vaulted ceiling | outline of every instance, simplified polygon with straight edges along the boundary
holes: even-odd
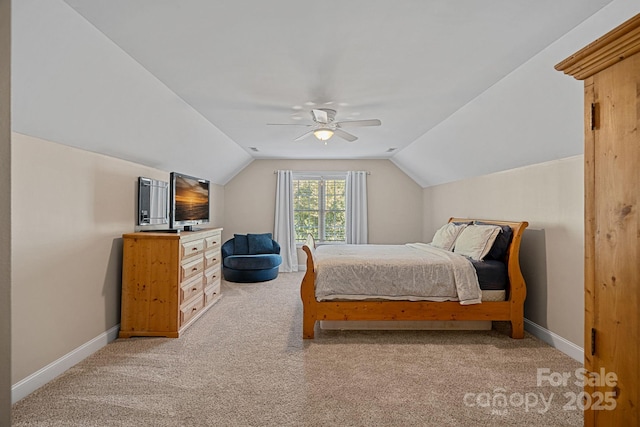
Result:
[[[165,169],[202,174],[212,166],[224,171],[216,179],[223,183],[253,159],[346,159],[353,158],[392,159],[424,185],[430,184],[401,153],[422,140],[433,129],[612,0],[455,0],[362,0],[310,2],[295,0],[254,1],[166,0],[23,0],[14,3],[14,130]],[[310,109],[327,108],[337,110],[336,120],[381,119],[382,126],[344,129],[359,137],[350,143],[335,136],[325,144],[310,136],[295,142],[311,122]],[[179,115],[166,111],[154,112],[163,103],[179,105]],[[440,164],[443,160],[431,155],[420,163],[426,168]],[[517,166],[497,162],[495,170]],[[146,91],[165,94],[152,99]],[[269,123],[292,124],[273,127]]]

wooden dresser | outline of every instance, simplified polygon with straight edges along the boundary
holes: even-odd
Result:
[[[135,336],[154,336],[177,337],[220,298],[221,258],[221,227],[188,232],[173,233],[138,232],[123,235],[123,270],[120,339]]]

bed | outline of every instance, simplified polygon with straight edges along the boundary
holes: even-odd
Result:
[[[367,264],[379,264],[377,268],[383,268],[374,274],[364,272],[357,258],[368,258],[370,254],[357,254],[358,245],[345,245],[350,253],[345,253],[345,248],[336,250],[339,258],[333,257],[342,268],[353,267],[350,273],[338,270],[328,270],[330,255],[324,255],[323,245],[318,248],[311,237],[302,245],[307,257],[306,271],[301,284],[301,297],[303,305],[303,339],[313,339],[316,321],[350,320],[365,321],[411,321],[420,320],[453,321],[473,320],[488,321],[510,321],[512,338],[519,339],[524,337],[524,302],[526,295],[526,285],[520,269],[519,252],[522,234],[528,223],[520,222],[450,218],[447,224],[463,226],[477,224],[484,226],[498,226],[504,230],[511,231],[511,235],[505,245],[503,254],[496,265],[501,263],[506,274],[503,296],[499,301],[487,300],[478,280],[477,285],[482,296],[475,298],[473,284],[466,290],[463,298],[452,298],[450,289],[436,298],[415,296],[411,288],[403,285],[409,276],[401,274],[393,282],[399,291],[393,295],[374,286],[377,292],[386,295],[360,295],[362,284],[355,290],[336,290],[331,287],[358,281],[355,277],[347,274],[362,274],[365,278],[392,275],[398,268],[392,261],[372,262]],[[475,270],[477,278],[481,280],[487,271],[476,269],[478,265],[484,266],[489,263],[472,261],[467,263]],[[441,257],[449,257],[445,252],[453,252],[453,247],[443,249]],[[326,282],[336,276],[340,278],[330,283],[327,291]],[[390,258],[402,258],[402,252]],[[488,248],[491,252],[496,248]],[[421,248],[411,247],[416,250]]]

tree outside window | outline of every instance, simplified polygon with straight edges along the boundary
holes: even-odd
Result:
[[[304,177],[294,178],[294,210],[295,234],[297,242],[304,242],[309,233],[319,242],[345,242],[346,223],[345,218],[345,200],[346,178],[305,175]]]

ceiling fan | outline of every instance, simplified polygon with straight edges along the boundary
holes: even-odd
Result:
[[[299,141],[312,134],[318,139],[322,141],[326,141],[335,135],[350,142],[357,141],[357,137],[343,130],[346,127],[373,126],[381,126],[381,121],[377,119],[342,121],[336,122],[335,120],[336,110],[322,108],[320,109],[312,109],[311,114],[314,124],[273,124],[269,123],[268,125],[287,125],[312,127],[312,129],[294,139],[294,141]]]

